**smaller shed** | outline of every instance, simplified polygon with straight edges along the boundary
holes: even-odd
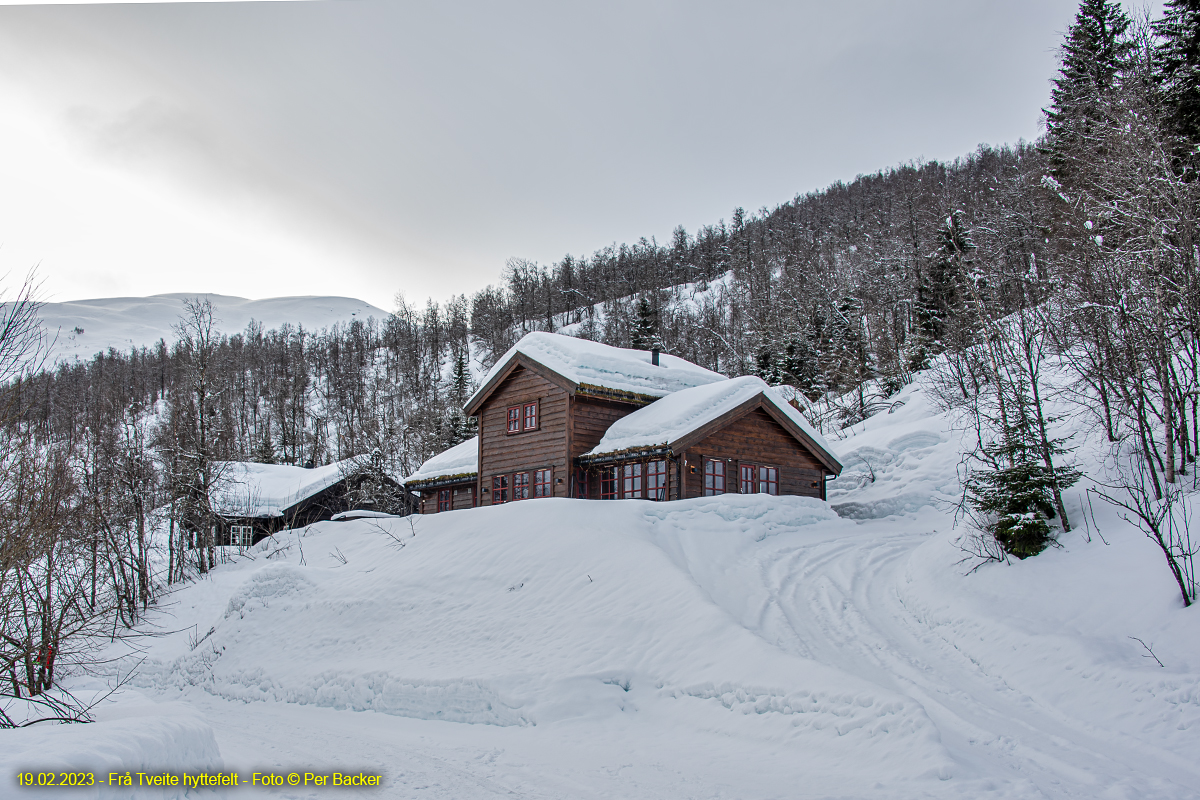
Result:
[[[474,507],[479,503],[476,496],[478,472],[479,440],[476,436],[434,456],[424,462],[418,470],[402,481],[406,489],[420,494],[420,513],[426,514]]]
[[[598,445],[577,459],[577,465],[588,473],[587,485],[579,495],[600,499],[639,498],[665,500],[729,493],[761,493],[825,497],[826,479],[840,474],[842,466],[826,441],[781,394],[756,376],[748,376],[677,391],[611,424]]]
[[[362,456],[314,468],[247,462],[222,462],[220,482],[210,501],[223,522],[224,528],[216,532],[216,543],[220,545],[248,546],[280,530],[303,526],[330,519],[336,514],[362,508],[393,513],[407,513],[414,504],[399,482],[370,468],[370,459]]]

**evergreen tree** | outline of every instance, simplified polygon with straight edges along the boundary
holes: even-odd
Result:
[[[783,381],[797,388],[809,401],[814,401],[825,392],[825,383],[821,374],[815,349],[816,333],[810,324],[804,330],[791,334],[786,338],[779,364]]]
[[[983,455],[991,464],[991,468],[975,472],[967,482],[968,499],[971,505],[984,519],[983,527],[1007,553],[1021,559],[1038,554],[1055,540],[1048,521],[1055,517],[1054,502],[1055,484],[1061,490],[1068,488],[1078,480],[1082,473],[1070,467],[1057,466],[1052,470],[1046,467],[1040,442],[1030,420],[1018,415],[1022,420],[1007,427],[1001,440],[984,448]],[[1068,452],[1063,446],[1063,439],[1050,442],[1052,455],[1061,455]]]
[[[1160,40],[1155,55],[1161,96],[1171,111],[1176,133],[1192,144],[1200,143],[1200,0],[1166,0],[1164,17],[1154,23],[1154,30]]]
[[[263,433],[256,444],[252,456],[252,460],[259,463],[270,464],[276,464],[276,451],[270,435],[269,428],[264,428]]]
[[[631,336],[631,345],[634,350],[649,350],[661,347],[661,343],[657,330],[657,321],[647,298],[644,294],[639,300],[636,307],[636,315]]]
[[[927,259],[926,269],[920,273],[914,305],[914,336],[910,349],[909,368],[915,371],[928,367],[929,358],[945,350],[952,322],[963,316],[967,300],[965,287],[976,246],[965,226],[963,211],[957,210],[947,217],[937,236],[938,249]]]
[[[456,350],[454,367],[451,377],[451,386],[454,401],[460,408],[464,405],[471,392],[471,378],[467,362],[466,347]]]
[[[771,337],[764,337],[756,353],[754,374],[772,386],[779,385],[783,380],[779,355]]]
[[[1129,58],[1133,45],[1128,35],[1130,20],[1119,3],[1106,0],[1083,0],[1074,23],[1069,29],[1061,50],[1061,65],[1052,90],[1051,106],[1045,110],[1047,125],[1047,147],[1050,157],[1050,171],[1061,181],[1069,179],[1071,161],[1081,157],[1080,148],[1087,148],[1087,142],[1106,115],[1104,102]]]

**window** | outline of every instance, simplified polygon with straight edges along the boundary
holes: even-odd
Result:
[[[492,505],[509,502],[509,480],[507,475],[498,475],[493,478],[492,497]]]
[[[523,406],[523,430],[535,430],[538,426],[538,404],[536,403],[528,403]]]
[[[704,496],[713,496],[725,493],[725,464],[724,460],[705,459],[704,466]]]
[[[757,469],[756,465],[743,462],[740,466],[740,484],[739,491],[744,494],[756,493],[756,489]]]
[[[588,471],[582,468],[576,469],[575,482],[575,497],[581,499],[587,499],[589,486],[588,479]]]
[[[552,469],[537,469],[534,474],[534,498],[551,497],[553,490],[551,481]]]
[[[639,462],[624,465],[622,469],[623,474],[622,487],[622,497],[627,499],[632,498],[642,498],[643,476],[643,464]]]
[[[439,490],[438,496],[437,511],[440,512],[451,510],[451,490],[447,489]]]
[[[512,480],[512,497],[513,501],[527,499],[530,497],[529,490],[529,472],[513,473]]]
[[[520,432],[521,428],[521,408],[517,406],[507,408],[507,433],[510,434]]]
[[[651,500],[662,501],[667,499],[667,461],[662,460],[648,462],[646,466],[646,476],[647,498]]]
[[[740,491],[745,494],[756,493],[764,493],[772,495],[778,495],[778,468],[772,467],[743,463],[740,466]]]
[[[742,475],[742,485],[739,490],[744,494],[779,494],[779,469],[775,467],[764,467],[760,464],[747,464],[743,462],[740,471]]]
[[[778,469],[773,467],[758,466],[758,492],[773,495],[779,495]]]
[[[253,527],[246,525],[231,525],[230,544],[239,547],[250,547],[253,543]]]
[[[618,482],[617,467],[606,467],[601,469],[601,499],[616,499],[617,495],[617,486]]]

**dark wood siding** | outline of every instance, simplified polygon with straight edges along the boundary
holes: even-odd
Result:
[[[439,492],[443,490],[449,490],[451,499],[451,510],[465,509],[473,507],[472,501],[477,488],[477,481],[473,479],[469,481],[425,490],[421,493],[420,513],[425,514],[437,513]]]
[[[570,455],[573,463],[574,459],[598,445],[604,434],[613,423],[639,409],[639,406],[576,396],[572,400],[571,407],[573,428]],[[599,471],[593,471],[590,477],[588,497],[599,499]]]
[[[550,467],[554,470],[554,495],[566,497],[568,492],[567,427],[568,394],[565,390],[529,369],[519,365],[496,389],[479,410],[481,451],[479,474],[481,486],[490,490],[493,476]],[[539,402],[539,421],[538,430],[507,434],[507,408],[531,402]],[[481,505],[491,504],[490,491],[481,495]]]
[[[779,468],[779,493],[824,498],[825,470],[809,450],[798,442],[762,409],[758,408],[719,430],[693,446],[684,455],[686,463],[684,481],[686,497],[701,497],[703,488],[703,458],[713,458],[726,460],[726,493],[738,493],[739,465],[742,461]]]
[[[452,509],[457,510],[462,509],[466,509],[474,507],[474,496],[477,488],[475,483],[474,482],[465,486],[452,488]]]

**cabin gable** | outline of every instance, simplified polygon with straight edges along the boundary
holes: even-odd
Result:
[[[536,470],[550,469],[551,496],[567,497],[569,469],[567,442],[569,392],[564,387],[524,364],[516,364],[483,400],[478,410],[480,438],[479,497],[481,506],[502,502],[496,499],[496,478],[505,478],[506,500],[513,499],[520,476],[527,476],[531,492]],[[515,408],[518,418],[517,430],[510,432],[510,414]],[[532,429],[527,427],[527,408],[532,405],[535,415]]]
[[[736,419],[727,421],[698,440],[686,445],[682,453],[683,497],[699,497],[704,495],[705,461],[722,461],[726,493],[741,492],[741,466],[754,465],[778,470],[778,494],[818,497],[825,500],[825,479],[828,471],[821,461],[759,403]]]

